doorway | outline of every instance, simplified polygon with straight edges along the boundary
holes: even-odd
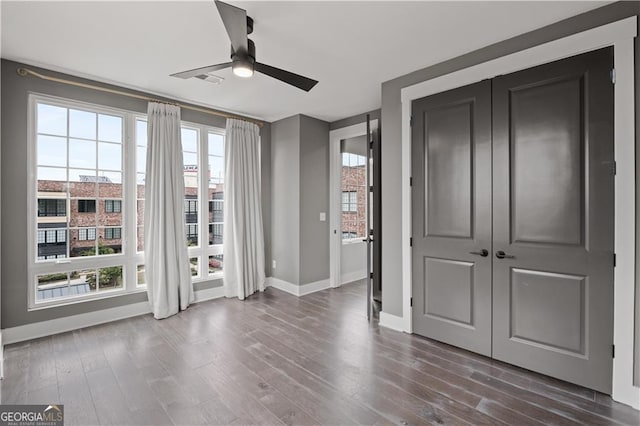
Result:
[[[613,88],[610,78],[614,52],[609,48],[502,76],[414,101],[412,106],[413,240],[413,332],[606,393],[611,393],[613,325]]]
[[[379,165],[380,135],[377,119],[371,120],[367,114],[367,121],[330,132],[330,280],[331,288],[357,281],[368,280],[368,299],[367,316],[371,314],[371,305],[375,303],[379,311],[381,301],[380,260],[381,249],[379,236],[380,212],[379,195],[381,174]]]

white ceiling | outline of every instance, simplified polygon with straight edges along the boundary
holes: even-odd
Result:
[[[329,121],[340,119],[380,107],[381,83],[416,70],[603,5],[608,2],[481,2],[243,2],[228,0],[233,4],[245,9],[255,21],[254,33],[249,37],[255,41],[258,61],[316,79],[321,82],[308,93],[259,74],[250,79],[242,79],[225,70],[215,73],[226,79],[218,86],[196,79],[185,80],[169,77],[170,73],[229,61],[229,41],[213,1],[185,2],[16,2],[4,0],[2,4],[1,57],[96,79],[271,121],[301,113]]]

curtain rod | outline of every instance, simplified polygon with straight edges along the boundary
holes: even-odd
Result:
[[[160,100],[146,96],[103,87],[45,75],[23,67],[17,69],[17,74],[23,77],[30,75],[37,77],[44,80],[75,86],[118,95],[154,102],[174,105],[178,107],[195,111],[227,118],[237,119],[253,123],[261,127],[265,124],[261,121],[247,118],[228,113],[202,107],[193,106]]]

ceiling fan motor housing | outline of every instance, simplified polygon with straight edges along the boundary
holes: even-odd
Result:
[[[247,39],[248,43],[248,52],[238,51],[239,52],[234,51],[233,46],[231,48],[231,59],[232,63],[241,63],[246,65],[250,65],[253,69],[255,62],[255,44],[251,39]]]

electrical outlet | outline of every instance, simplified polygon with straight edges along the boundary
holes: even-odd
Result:
[[[275,269],[276,269],[276,260],[272,260],[272,268]]]

